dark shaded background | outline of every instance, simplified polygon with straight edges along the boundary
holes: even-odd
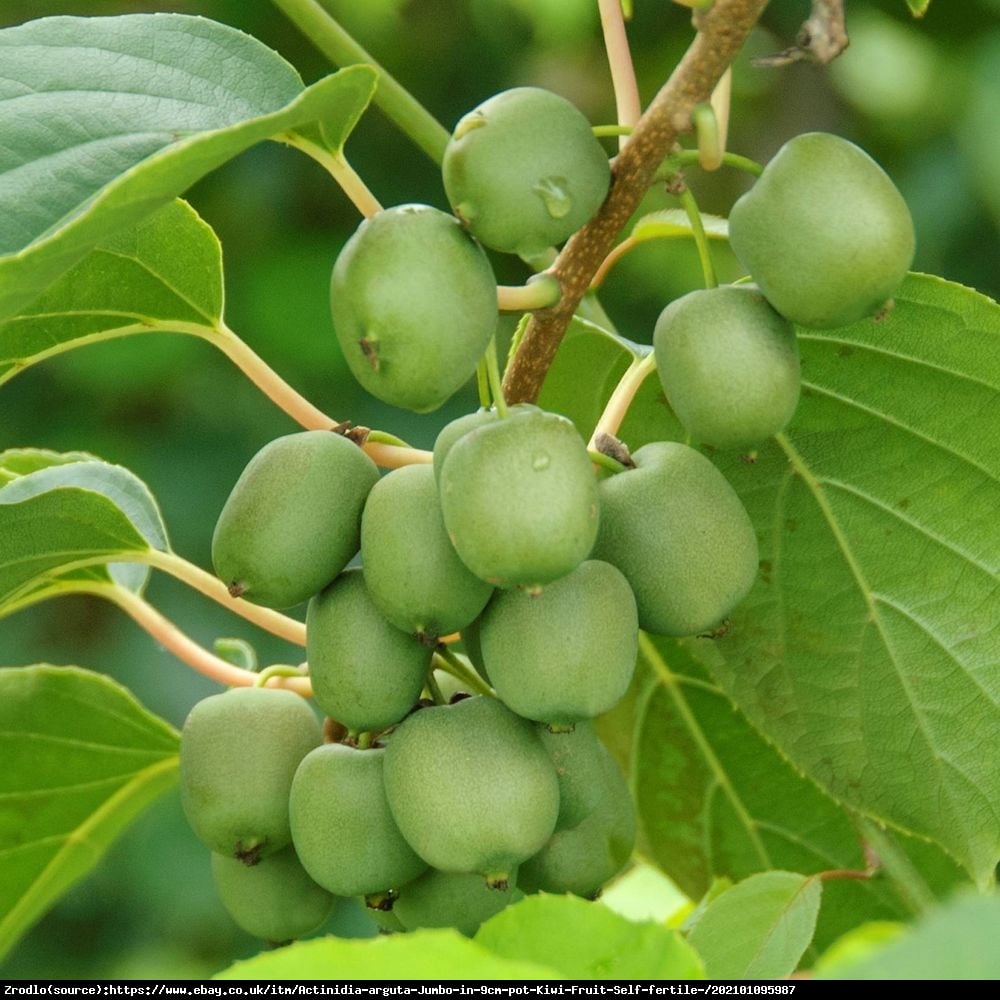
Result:
[[[918,234],[916,268],[1000,294],[997,230],[1000,200],[1000,0],[934,0],[924,20],[911,21],[904,0],[848,3],[852,46],[828,71],[805,65],[769,72],[738,63],[730,149],[763,160],[794,133],[815,130],[837,131],[870,151],[896,180],[913,210]],[[36,366],[0,390],[0,446],[87,450],[135,471],[160,500],[176,551],[207,568],[213,521],[243,465],[266,441],[296,428],[206,343],[160,335],[94,346]],[[344,371],[328,317],[327,283],[332,260],[359,220],[352,206],[319,168],[295,152],[270,144],[251,150],[198,185],[187,197],[219,234],[225,252],[228,323],[299,389],[334,416],[393,431],[417,445],[429,447],[443,422],[477,405],[471,386],[435,415],[417,418],[364,397]],[[203,978],[259,947],[229,922],[212,890],[207,854],[188,832],[174,793],[138,822],[101,865],[32,932],[0,970],[7,978]],[[481,99],[506,87],[529,83],[547,86],[571,98],[596,122],[612,122],[614,105],[592,0],[327,0],[349,29],[449,127]],[[107,672],[133,689],[148,706],[178,726],[195,700],[217,689],[164,653],[116,610],[90,599],[66,598],[0,622],[0,664],[71,663]],[[164,3],[0,0],[0,27],[51,14],[108,14],[156,9],[198,13],[242,28],[275,47],[311,82],[330,67],[268,2],[240,0]],[[699,285],[700,271],[691,244],[647,244],[624,260],[604,288],[603,303],[625,334],[646,341],[665,302]],[[447,208],[436,168],[375,110],[366,115],[346,150],[384,205],[419,200]],[[630,32],[644,101],[651,98],[690,39],[689,11],[661,0],[638,0]],[[289,650],[169,579],[156,577],[146,596],[204,645],[229,634],[253,639],[264,662],[289,660]],[[774,0],[750,45],[753,55],[775,52],[790,44],[809,7],[806,0]],[[728,170],[710,177],[690,172],[703,211],[725,213],[748,180]],[[348,906],[332,924],[342,933],[371,933],[367,919]],[[494,258],[500,280],[517,283],[527,274],[517,260]],[[715,248],[723,280],[740,274],[727,250]],[[654,191],[645,208],[670,206],[670,196]]]

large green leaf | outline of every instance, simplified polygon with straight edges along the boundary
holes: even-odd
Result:
[[[719,876],[735,880],[775,868],[800,871],[807,875],[839,869],[858,870],[867,866],[861,838],[845,811],[787,763],[749,724],[686,649],[684,643],[658,638],[654,645],[643,639],[643,653],[652,665],[658,684],[649,691],[638,715],[632,765],[632,785],[649,855],[690,898],[701,898]],[[817,939],[825,945],[861,921],[906,916],[908,912],[883,880],[842,879],[828,883]]]
[[[799,331],[804,389],[798,412],[783,438],[760,447],[753,462],[732,454],[713,455],[751,513],[761,544],[761,571],[750,597],[734,613],[729,634],[715,643],[709,668],[724,691],[795,766],[839,800],[867,815],[940,843],[980,881],[988,880],[1000,854],[1000,613],[1000,437],[996,429],[1000,384],[1000,306],[970,290],[933,277],[911,274],[895,297],[895,307],[882,321],[867,320],[833,331]],[[628,445],[684,437],[655,378],[648,379],[621,431]],[[607,339],[592,341],[607,366]]]
[[[95,248],[17,315],[0,324],[0,385],[31,365],[75,347],[131,334],[171,330],[203,336],[218,327],[222,317],[223,293],[221,249],[217,237],[186,202],[176,199],[136,225],[103,238]]]
[[[813,936],[822,893],[822,884],[819,879],[785,871],[772,871],[755,875],[721,893],[707,906],[690,932],[689,941],[705,962],[706,972],[712,979],[746,979],[751,980],[784,978],[794,972]]]
[[[347,940],[330,937],[298,943],[236,963],[213,978],[218,979],[269,980],[451,980],[560,979],[551,968],[518,958],[508,959],[496,955],[452,930],[423,930],[411,934],[360,940]]]
[[[734,616],[730,633],[716,644],[724,656],[712,668],[723,688],[791,760],[838,798],[873,816],[939,842],[981,882],[989,879],[1000,856],[1000,552],[1000,438],[996,423],[1000,393],[1000,307],[968,290],[930,277],[909,278],[888,318],[830,331],[800,332],[805,396],[785,438],[762,449],[756,465],[728,458],[722,465],[749,509],[760,536],[761,571],[756,586]]]
[[[110,233],[138,222],[215,168],[257,142],[318,122],[336,135],[343,132],[340,122],[352,123],[370,98],[376,72],[367,66],[350,67],[305,88],[295,69],[262,43],[230,27],[201,18],[177,14],[136,14],[105,18],[51,17],[0,31],[3,75],[0,79],[0,177],[0,319],[13,315]]]
[[[107,677],[77,668],[40,665],[0,669],[0,874],[0,957],[4,954],[61,894],[88,872],[127,824],[176,781],[178,735],[170,726],[144,709],[131,693]]]
[[[149,569],[133,562],[115,562],[124,555],[168,548],[166,532],[157,504],[145,484],[127,470],[92,457],[64,463],[56,453],[18,451],[12,454],[16,462],[27,464],[29,454],[36,465],[50,457],[50,463],[8,480],[0,489],[0,614],[23,601],[26,596],[58,591],[61,581],[84,577],[109,580],[138,592],[145,585]],[[5,468],[6,452],[0,455],[0,468]]]
[[[528,897],[491,918],[477,932],[475,940],[499,955],[536,961],[555,968],[565,977],[576,980],[613,979],[703,979],[703,968],[698,957],[678,933],[654,922],[633,923],[607,908],[575,897],[539,894]]]
[[[962,896],[948,906],[929,913],[917,926],[882,949],[856,963],[837,966],[821,973],[817,978],[860,980],[967,980],[994,981],[1000,978],[1000,896],[995,894],[988,896]]]

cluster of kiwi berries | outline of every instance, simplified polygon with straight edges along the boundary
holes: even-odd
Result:
[[[308,703],[289,691],[242,687],[200,701],[184,725],[181,756],[184,807],[197,836],[211,849],[218,892],[238,924],[261,938],[279,942],[309,934],[327,918],[335,897],[362,897],[385,930],[451,925],[468,934],[524,892],[570,892],[590,898],[625,865],[632,851],[636,823],[624,778],[591,723],[623,697],[634,671],[639,630],[679,637],[711,633],[747,593],[757,573],[758,549],[751,520],[727,480],[698,449],[670,441],[645,445],[615,475],[596,469],[572,422],[531,405],[502,406],[448,423],[437,438],[432,461],[380,474],[363,450],[343,434],[312,430],[277,439],[252,458],[220,514],[212,549],[216,570],[234,594],[268,607],[287,608],[308,600],[307,655],[315,703],[328,720],[323,727]],[[355,376],[378,398],[420,412],[434,410],[470,376],[496,330],[496,283],[481,245],[529,256],[570,236],[600,206],[610,182],[607,158],[581,113],[553,93],[524,87],[493,98],[461,120],[445,155],[444,182],[455,216],[418,204],[386,209],[360,225],[333,267],[332,304],[337,334]],[[903,200],[866,153],[833,136],[809,135],[790,141],[732,213],[731,243],[758,283],[695,292],[666,307],[653,337],[661,379],[670,403],[695,440],[719,448],[747,448],[784,428],[799,398],[799,365],[792,323],[837,326],[878,310],[902,279],[913,252],[912,227]],[[857,217],[844,202],[846,189],[866,198]]]

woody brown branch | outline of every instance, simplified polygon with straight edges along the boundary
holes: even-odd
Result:
[[[708,10],[696,15],[697,35],[680,63],[635,127],[631,139],[612,163],[612,179],[609,193],[597,215],[571,238],[547,273],[559,279],[563,294],[557,306],[535,312],[506,374],[503,387],[508,402],[535,402],[564,334],[577,307],[602,262],[649,187],[656,170],[681,134],[691,129],[691,113],[697,105],[708,100],[722,74],[734,59],[766,6],[768,0],[717,0]]]

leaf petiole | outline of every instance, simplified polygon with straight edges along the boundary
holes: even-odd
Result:
[[[140,596],[119,585],[96,581],[69,581],[59,589],[59,594],[87,594],[108,600],[127,614],[160,645],[180,660],[208,678],[227,686],[253,686],[258,682],[259,674],[237,667],[215,655],[193,640],[176,625]],[[308,677],[273,677],[267,682],[267,686],[287,688],[305,697],[311,696],[312,690]]]
[[[367,64],[376,69],[379,75],[374,101],[401,130],[436,163],[440,164],[450,136],[447,130],[390,74],[347,32],[324,6],[314,0],[273,0],[274,4],[299,28],[314,45],[336,65],[343,67],[356,64]]]
[[[311,141],[298,133],[287,133],[281,138],[289,145],[300,150],[326,169],[366,220],[382,210],[382,206],[372,193],[360,176],[350,165],[342,154],[337,154]]]

